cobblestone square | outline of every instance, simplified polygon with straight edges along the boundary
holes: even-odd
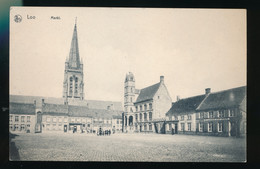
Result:
[[[10,148],[10,160],[33,161],[135,161],[139,162],[143,161],[152,162],[244,162],[246,159],[246,138],[240,138],[215,137],[203,136],[179,135],[142,134],[114,134],[110,136],[98,136],[90,134],[84,134],[42,133],[40,134],[19,134],[10,141],[15,143],[15,145],[18,151],[19,157],[18,159],[14,157],[15,152],[12,152],[14,144]]]

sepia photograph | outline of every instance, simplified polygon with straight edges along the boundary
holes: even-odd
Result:
[[[245,9],[140,8],[76,7],[10,7],[10,60],[9,70],[10,74],[9,87],[9,161],[62,161],[85,162],[235,162],[243,163],[247,162],[247,66],[247,22]]]

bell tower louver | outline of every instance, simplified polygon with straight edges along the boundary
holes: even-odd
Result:
[[[78,40],[77,31],[77,24],[75,20],[75,22],[74,29],[71,44],[68,60],[66,58],[64,75],[63,90],[63,98],[65,99],[65,103],[67,103],[69,99],[78,99],[83,100],[84,98],[84,91],[83,68],[83,64],[80,59],[79,52]]]

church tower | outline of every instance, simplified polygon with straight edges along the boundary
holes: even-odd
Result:
[[[135,80],[134,76],[132,72],[129,72],[126,76],[124,84],[124,114],[123,112],[124,120],[123,118],[124,123],[123,128],[124,132],[128,132],[132,130],[133,130],[134,118],[134,106],[136,89],[135,88]]]
[[[83,100],[84,98],[84,90],[83,71],[83,65],[82,60],[80,60],[78,43],[77,30],[77,23],[75,23],[70,49],[69,58],[66,59],[65,66],[64,78],[63,87],[63,97],[65,100],[65,104],[67,103],[69,99],[76,99]]]

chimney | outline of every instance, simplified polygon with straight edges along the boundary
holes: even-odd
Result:
[[[164,76],[160,76],[160,83],[164,83]]]
[[[180,100],[180,96],[178,95],[177,94],[176,101],[179,101]]]
[[[44,106],[45,102],[44,104],[44,99],[42,99],[42,106]]]
[[[205,89],[205,93],[207,96],[210,92],[211,94],[211,88],[207,88]]]

